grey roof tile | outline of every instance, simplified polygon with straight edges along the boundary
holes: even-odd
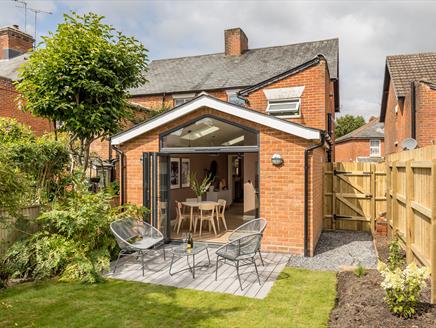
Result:
[[[256,84],[305,63],[319,55],[323,55],[327,61],[331,78],[338,78],[338,39],[325,40],[265,48],[251,49],[240,56],[226,56],[222,53],[169,59],[157,60],[151,62],[146,76],[149,82],[140,87],[130,90],[131,95],[159,94],[165,92],[179,92],[244,87]]]
[[[387,64],[397,97],[405,97],[411,88],[410,83],[413,81],[423,80],[436,81],[436,52],[424,53],[404,55],[387,56]]]
[[[343,136],[336,139],[337,144],[338,143],[349,140],[356,139],[384,139],[384,123],[380,122],[378,118],[372,118],[369,122],[355,130]]]
[[[3,77],[12,80],[17,80],[18,74],[18,69],[21,65],[21,64],[25,62],[29,56],[29,54],[23,54],[18,56],[11,59],[3,60],[0,61],[0,77]]]

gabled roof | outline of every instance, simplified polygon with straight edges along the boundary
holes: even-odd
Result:
[[[387,56],[386,61],[385,73],[383,91],[381,109],[380,119],[383,123],[386,111],[388,92],[390,81],[392,81],[396,98],[404,97],[411,91],[411,82],[423,80],[435,82],[436,80],[436,52],[431,52],[429,53],[423,53],[404,55]]]
[[[140,87],[130,90],[131,95],[140,95],[183,92],[219,89],[240,88],[254,85],[304,64],[312,60],[319,55],[323,55],[326,59],[332,79],[338,79],[338,39],[325,40],[265,48],[251,49],[239,56],[227,56],[223,53],[159,60],[155,60],[150,63],[146,77],[149,82]]]
[[[384,123],[379,122],[378,118],[372,118],[369,122],[364,125],[345,135],[336,139],[335,143],[340,143],[345,141],[359,139],[384,139]]]
[[[18,56],[11,59],[4,60],[0,60],[0,77],[2,77],[13,81],[17,80],[18,76],[18,68],[28,59],[30,54],[28,52],[27,54],[23,54]]]
[[[290,122],[249,109],[244,107],[229,103],[207,95],[202,95],[186,103],[172,109],[132,128],[111,137],[111,144],[118,145],[137,137],[145,133],[186,115],[203,107],[207,107],[231,115],[242,118],[246,120],[294,135],[305,139],[312,140],[320,139],[321,131],[317,129],[307,127],[296,123]]]

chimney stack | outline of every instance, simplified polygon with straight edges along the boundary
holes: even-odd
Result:
[[[29,51],[33,48],[33,44],[34,40],[32,36],[22,31],[20,31],[18,25],[14,25],[11,27],[6,27],[0,28],[0,59],[10,59],[18,56]]]
[[[239,56],[248,50],[248,39],[247,37],[241,28],[234,28],[232,29],[228,29],[224,31],[225,45],[225,56]]]

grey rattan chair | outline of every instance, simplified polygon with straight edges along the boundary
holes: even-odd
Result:
[[[144,254],[158,245],[163,244],[164,238],[163,234],[157,229],[148,223],[130,218],[125,218],[113,222],[110,224],[110,228],[115,237],[118,244],[121,249],[116,262],[113,273],[115,273],[118,263],[121,257],[137,253],[137,258],[141,256],[142,272],[144,276]],[[163,251],[164,261],[166,258],[165,249],[163,246]]]
[[[267,225],[267,221],[264,219],[260,218],[258,219],[254,219],[240,226],[233,231],[228,238],[229,242],[239,238],[246,235],[257,233],[259,233],[263,235],[265,229]],[[260,257],[262,265],[264,266],[264,262],[261,254],[260,247],[259,248],[258,253]]]
[[[236,267],[237,275],[239,282],[241,290],[243,289],[242,284],[240,277],[239,268],[248,265],[253,264],[256,272],[259,285],[261,284],[257,266],[255,261],[255,257],[260,248],[262,234],[258,233],[253,234],[245,235],[239,238],[233,240],[222,246],[216,250],[217,259],[216,264],[215,280],[217,280],[218,274],[219,261]]]

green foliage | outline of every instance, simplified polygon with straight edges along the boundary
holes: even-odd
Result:
[[[355,270],[354,269],[354,274],[358,277],[360,278],[365,276],[367,273],[365,269],[360,262],[359,263]]]
[[[56,32],[43,37],[43,46],[34,51],[21,69],[19,82],[16,87],[26,101],[24,110],[53,121],[61,122],[61,130],[66,131],[70,134],[70,147],[77,164],[86,169],[89,159],[89,147],[94,140],[110,135],[118,131],[122,121],[132,115],[132,109],[127,105],[128,89],[136,87],[146,82],[143,74],[147,69],[147,51],[141,43],[132,37],[128,37],[117,31],[111,26],[103,23],[104,17],[91,13],[81,16],[73,12],[71,15],[64,15],[64,22],[58,25]]]
[[[394,269],[387,266],[383,263],[379,261],[378,269],[383,277],[384,279],[380,286],[385,290],[386,294],[384,299],[392,313],[406,319],[414,316],[416,312],[416,307],[420,297],[421,291],[426,285],[426,281],[430,274],[429,270],[425,267],[418,268],[414,263],[408,265],[405,270],[402,270],[398,267]]]
[[[0,120],[0,145],[6,145],[4,144],[14,143],[18,141],[30,141],[34,140],[34,136],[29,128],[18,122],[13,118],[1,117]]]
[[[89,191],[89,187],[80,173],[77,177],[73,177],[73,186],[63,199],[54,203],[51,210],[42,214],[38,219],[41,226],[41,231],[24,240],[16,242],[7,252],[5,260],[6,271],[9,278],[22,278],[43,279],[59,275],[61,281],[80,281],[90,283],[101,281],[101,270],[108,269],[111,255],[117,245],[109,229],[109,224],[120,216],[120,208],[112,208],[111,203],[113,195],[102,190],[94,194]],[[137,215],[140,211],[136,206],[123,207],[123,215]]]
[[[214,179],[212,176],[212,173],[211,173],[204,177],[204,178],[200,183],[198,180],[195,173],[194,173],[190,175],[190,186],[196,196],[202,196],[208,190]]]
[[[336,138],[338,138],[347,134],[364,125],[365,121],[363,117],[359,115],[360,116],[355,116],[347,114],[347,115],[341,117],[337,119],[336,118],[335,127],[335,134]]]
[[[394,269],[401,268],[404,264],[404,255],[401,248],[398,238],[395,238],[390,241],[388,248],[389,248],[389,256],[388,260],[389,268],[392,270],[396,270]]]

